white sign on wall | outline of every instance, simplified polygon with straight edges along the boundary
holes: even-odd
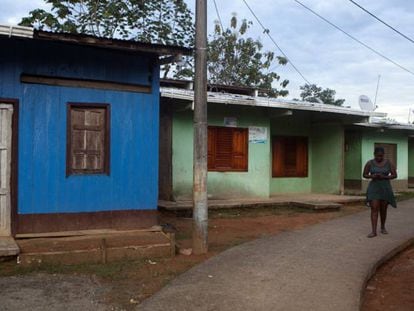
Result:
[[[263,127],[251,126],[249,128],[249,143],[258,144],[264,144],[267,142],[268,136],[267,131],[267,127]]]

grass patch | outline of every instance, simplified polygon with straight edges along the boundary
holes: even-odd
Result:
[[[89,263],[74,265],[48,264],[44,263],[40,265],[22,266],[17,264],[13,261],[6,262],[1,264],[0,275],[1,277],[18,275],[25,275],[35,273],[60,274],[85,275],[95,275],[99,277],[111,280],[123,279],[123,271],[132,269],[130,268],[139,269],[147,262],[143,259],[142,260],[132,261],[120,261],[103,264],[91,264]]]
[[[412,199],[414,198],[414,192],[399,192],[398,194],[397,192],[396,200],[399,202],[407,200]]]
[[[313,213],[316,211],[309,209],[291,206],[276,206],[264,207],[254,207],[221,209],[213,210],[209,211],[210,217],[214,219],[223,218],[227,219],[230,218],[255,217],[269,216],[274,215],[294,215],[300,213]]]

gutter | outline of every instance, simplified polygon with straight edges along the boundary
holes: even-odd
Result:
[[[16,26],[14,26],[0,25],[0,35],[11,37],[34,38],[34,29],[30,27]]]
[[[289,100],[285,100],[263,97],[254,97],[250,96],[224,93],[208,92],[208,96],[207,99],[208,103],[215,103],[264,107],[308,111],[324,112],[358,116],[373,117],[386,117],[386,113],[357,110],[314,103]],[[185,100],[193,102],[194,98],[194,92],[190,90],[160,87],[161,98],[162,97]]]

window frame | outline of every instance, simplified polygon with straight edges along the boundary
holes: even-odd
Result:
[[[238,172],[240,173],[249,171],[249,132],[248,128],[238,127],[230,127],[222,126],[208,125],[208,132],[210,128],[211,129],[225,129],[233,132],[236,130],[240,130],[244,132],[246,136],[245,135],[246,142],[244,159],[245,157],[245,168],[216,168],[218,167],[210,168],[207,162],[208,168],[208,172],[227,172],[231,173],[233,172],[237,173]],[[234,142],[232,136],[232,143]],[[207,145],[207,151],[209,155],[208,149]],[[234,157],[234,155],[232,152],[232,157]],[[216,152],[216,147],[215,150]],[[207,161],[208,163],[208,158]]]
[[[110,170],[111,136],[111,123],[110,125],[111,115],[110,104],[106,103],[93,103],[71,102],[67,102],[67,109],[66,136],[66,177],[73,176],[77,176],[110,175]],[[74,170],[72,167],[72,120],[71,113],[73,108],[88,109],[105,109],[104,144],[104,158],[103,156],[104,164],[103,169],[99,170]]]
[[[309,137],[305,136],[297,136],[281,135],[272,136],[272,145],[271,156],[272,154],[271,163],[271,170],[272,178],[309,178]],[[284,140],[289,139],[296,139],[296,148],[297,149],[298,145],[298,141],[304,142],[306,147],[306,151],[305,164],[304,162],[305,169],[303,174],[297,173],[298,163],[296,163],[296,174],[286,174],[285,169],[283,174],[278,174],[276,171],[275,164],[277,161],[275,158],[276,155],[275,148],[276,143],[282,139]],[[298,156],[298,151],[296,150],[296,160]],[[282,166],[285,167],[285,158]]]

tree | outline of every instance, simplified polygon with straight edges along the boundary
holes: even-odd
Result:
[[[22,19],[20,25],[34,27],[41,30],[47,30],[55,32],[81,33],[110,38],[120,38],[145,42],[168,44],[186,46],[191,46],[194,39],[194,29],[191,12],[188,8],[184,0],[67,0],[43,0],[52,7],[50,11],[39,9],[31,11],[28,16]]]
[[[267,90],[267,95],[273,97],[289,95],[286,87],[290,81],[284,80],[279,83],[280,89],[273,88],[273,82],[280,82],[280,77],[277,73],[270,70],[275,61],[280,65],[287,65],[287,59],[280,56],[275,57],[274,53],[269,51],[265,52],[262,51],[263,47],[261,41],[247,36],[247,32],[253,23],[243,19],[240,24],[236,16],[234,14],[230,22],[230,26],[226,29],[221,29],[219,23],[216,23],[214,32],[209,43],[208,60],[208,76],[210,83],[239,86],[255,87]]]
[[[306,84],[300,87],[302,91],[300,95],[301,99],[304,101],[319,103],[320,101],[325,104],[338,106],[342,106],[346,99],[335,99],[336,91],[332,89],[327,88],[323,89],[315,84]]]

